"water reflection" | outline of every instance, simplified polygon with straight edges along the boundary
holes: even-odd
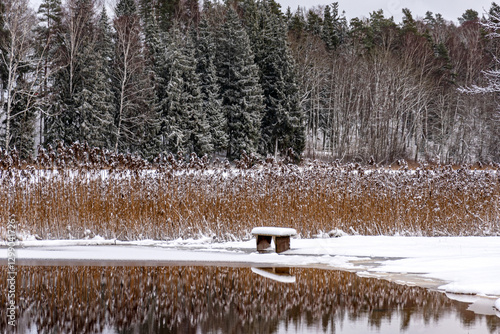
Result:
[[[251,267],[252,272],[264,277],[283,283],[296,283],[296,277],[290,274],[290,268],[286,267],[261,268],[257,268]]]
[[[249,268],[199,267],[20,267],[17,281],[18,307],[18,332],[33,330],[40,332],[88,333],[105,331],[110,328],[119,333],[186,333],[205,332],[238,333],[273,333],[280,329],[292,332],[306,330],[336,333],[345,332],[349,324],[364,324],[369,331],[378,331],[390,322],[400,331],[412,332],[413,326],[422,324],[431,328],[451,317],[462,330],[479,328],[481,332],[497,333],[500,329],[500,319],[495,316],[477,315],[467,309],[467,304],[449,299],[443,294],[416,287],[408,287],[375,279],[361,278],[352,273],[314,269],[291,268],[289,275],[297,278],[294,284],[284,284],[255,273]],[[6,267],[2,267],[0,290],[6,291]],[[1,307],[0,317],[6,320],[6,307]],[[1,293],[1,305],[7,305],[6,294]],[[8,325],[0,321],[0,331],[5,332]]]

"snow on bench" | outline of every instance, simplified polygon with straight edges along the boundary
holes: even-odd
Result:
[[[270,227],[257,227],[252,229],[251,234],[256,236],[257,247],[257,251],[262,252],[266,251],[270,247],[273,237],[276,248],[276,253],[280,253],[290,249],[290,237],[296,235],[297,231],[292,228]]]
[[[251,267],[251,271],[259,275],[279,282],[284,283],[295,283],[296,281],[296,277],[291,275],[290,274],[290,268],[286,267],[260,268]]]

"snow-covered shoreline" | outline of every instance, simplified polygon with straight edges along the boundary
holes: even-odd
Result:
[[[291,239],[291,250],[278,254],[272,252],[261,254],[256,252],[255,240],[229,242],[219,243],[208,237],[196,239],[180,239],[168,241],[145,240],[135,241],[106,240],[99,237],[86,240],[34,240],[17,242],[15,248],[18,263],[30,265],[78,264],[115,265],[192,265],[263,266],[320,267],[327,269],[352,271],[361,276],[377,277],[394,281],[399,283],[433,288],[448,293],[484,296],[494,300],[500,297],[500,237],[410,237],[388,236],[344,236],[339,238]],[[7,244],[3,242],[0,249],[0,259],[7,260]],[[499,309],[500,301],[496,301],[495,307]]]

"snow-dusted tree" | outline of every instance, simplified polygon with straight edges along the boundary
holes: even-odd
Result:
[[[151,2],[147,0],[141,2],[141,15],[144,28],[145,42],[145,57],[146,67],[153,89],[153,95],[151,103],[152,112],[156,117],[158,121],[154,123],[154,130],[157,134],[154,147],[156,147],[158,153],[166,150],[166,138],[164,132],[166,126],[166,122],[163,116],[167,114],[168,104],[167,97],[168,95],[169,65],[166,51],[168,39],[167,33],[161,32]]]
[[[326,5],[324,10],[323,27],[321,34],[321,37],[325,44],[328,50],[332,50],[337,48],[345,39],[347,34],[347,21],[344,16],[339,15],[338,2],[335,2],[330,5]]]
[[[147,156],[154,155],[156,149],[157,127],[158,118],[152,105],[154,96],[150,78],[148,74],[142,41],[142,34],[139,17],[133,0],[122,0],[117,4],[114,22],[115,34],[115,51],[113,73],[116,106],[115,115],[115,122],[116,130],[114,147],[115,151],[135,152],[140,151]]]
[[[496,58],[495,57],[496,63],[495,69],[487,70],[483,72],[487,81],[487,85],[483,86],[475,85],[465,88],[460,88],[460,91],[473,94],[484,93],[500,93],[500,69],[498,69],[500,66],[500,59]],[[500,7],[494,3],[493,3],[490,11],[489,11],[487,20],[480,23],[486,31],[489,38],[494,39],[500,38]]]
[[[493,94],[497,96],[500,92],[500,60],[495,53],[494,64],[491,69],[483,71],[483,74],[486,81],[486,85],[478,85],[474,84],[467,87],[462,87],[458,90],[463,93],[474,94]],[[493,44],[498,43],[500,36],[500,6],[493,2],[489,12],[487,20],[479,22],[487,33],[488,37],[493,40]],[[500,133],[500,112],[498,106],[495,113],[488,122],[489,131],[493,134],[490,138],[491,145],[491,156],[496,157],[500,157],[500,138],[496,134]]]
[[[208,23],[207,17],[203,16],[198,28],[198,35],[196,41],[196,52],[197,66],[196,70],[200,79],[200,90],[202,101],[202,112],[205,113],[209,128],[213,148],[216,153],[227,149],[228,137],[226,126],[227,124],[225,116],[222,109],[222,102],[219,95],[220,88],[218,82],[216,69],[214,62],[216,52],[215,47],[215,39]]]
[[[163,126],[162,132],[165,142],[165,147],[168,151],[175,152],[182,151],[187,153],[194,152],[200,155],[211,153],[213,149],[208,125],[205,113],[202,112],[202,101],[199,86],[200,82],[196,69],[196,60],[194,56],[194,46],[189,35],[182,33],[175,24],[169,35],[168,44],[165,51],[167,64],[164,75],[166,87],[165,95],[161,101]]]
[[[0,4],[0,55],[6,54],[6,49],[7,43],[6,42],[8,33],[5,28],[4,24],[5,6],[3,0]],[[3,91],[4,86],[4,82],[6,81],[7,76],[7,72],[6,65],[4,61],[0,61],[0,91]],[[3,105],[4,99],[4,94],[0,94],[0,105]]]
[[[94,0],[76,0],[68,2],[62,25],[55,34],[57,39],[54,64],[55,68],[54,80],[51,86],[54,104],[54,108],[49,110],[47,120],[46,133],[48,143],[54,143],[61,140],[68,145],[76,141],[85,142],[92,146],[111,148],[113,143],[114,127],[113,120],[114,104],[114,97],[111,84],[111,70],[112,44],[109,20],[104,9],[100,15],[96,15],[96,4]]]
[[[85,141],[91,146],[111,148],[114,142],[113,137],[115,133],[113,114],[114,114],[114,101],[111,83],[111,75],[112,47],[111,32],[108,17],[104,8],[103,8],[95,30],[95,35],[86,46],[82,55],[84,65],[81,70],[82,82],[82,89],[76,95],[76,110],[81,118],[81,123],[79,129],[80,133],[79,135],[80,141]]]
[[[260,70],[260,82],[263,89],[265,109],[263,115],[261,126],[262,136],[260,150],[262,154],[277,154],[292,148],[300,155],[305,145],[305,129],[303,112],[299,104],[299,94],[294,63],[287,41],[287,28],[282,17],[272,12],[270,4],[265,0],[260,6],[259,13],[260,25],[260,32],[254,35],[260,36],[254,42],[255,61]]]
[[[0,66],[2,70],[0,97],[1,106],[0,113],[0,127],[1,145],[7,152],[15,145],[25,157],[33,150],[34,123],[36,103],[37,85],[41,63],[39,59],[35,57],[34,28],[37,23],[36,14],[30,9],[28,0],[5,0],[3,4],[2,23],[0,41]]]
[[[50,144],[61,140],[67,144],[84,139],[80,138],[80,127],[82,123],[82,116],[77,109],[84,101],[81,95],[86,84],[82,71],[89,64],[85,63],[86,59],[93,50],[90,46],[94,43],[95,31],[95,5],[94,0],[71,0],[66,3],[65,13],[60,31],[57,37],[56,66],[52,88],[53,92],[53,107],[46,119],[46,142]]]
[[[60,33],[63,14],[61,0],[44,0],[40,5],[38,11],[38,16],[40,23],[37,29],[37,44],[38,53],[43,59],[43,75],[41,83],[41,91],[38,97],[40,104],[38,119],[38,142],[43,145],[44,139],[44,128],[45,118],[52,110],[52,99],[50,87],[53,85],[53,72],[56,68],[57,46],[57,40]]]
[[[258,68],[254,61],[254,56],[247,33],[242,26],[239,18],[234,8],[230,7],[227,10],[225,21],[221,28],[217,37],[217,49],[216,64],[221,92],[223,109],[227,119],[228,139],[227,156],[232,159],[239,157],[243,152],[252,153],[257,151],[260,134],[260,124],[262,117],[263,106],[262,89],[259,83],[259,77]]]
[[[163,32],[168,32],[173,25],[177,25],[183,28],[197,24],[199,19],[199,0],[139,0],[141,9],[140,12],[142,18],[144,19],[145,15],[151,15],[157,23],[160,31]]]

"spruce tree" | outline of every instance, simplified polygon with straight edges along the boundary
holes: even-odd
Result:
[[[236,12],[233,8],[229,7],[226,14],[225,21],[220,30],[217,42],[217,51],[216,64],[221,92],[223,110],[227,118],[228,143],[227,156],[231,159],[238,158],[243,152],[250,153],[256,152],[260,138],[260,124],[262,116],[263,106],[262,89],[259,83],[259,77],[258,68],[255,63],[253,54],[248,36],[242,25]]]
[[[284,21],[280,15],[274,14],[268,2],[262,2],[259,9],[259,31],[253,34],[256,38],[254,42],[255,61],[260,70],[260,83],[263,89],[265,106],[261,126],[262,137],[259,149],[262,154],[272,154],[283,153],[291,147],[300,154],[305,147],[304,116],[299,104],[299,94],[294,62],[287,41],[287,29]]]
[[[15,102],[12,110],[14,115],[11,119],[10,128],[11,136],[10,147],[17,150],[21,158],[25,159],[33,155],[35,143],[35,137],[34,139],[36,116],[35,112],[28,104],[28,99],[24,96],[20,96]]]
[[[147,159],[158,153],[159,143],[158,115],[153,105],[154,99],[154,92],[145,57],[142,39],[143,34],[137,9],[133,0],[120,0],[116,8],[116,13],[114,21],[115,35],[115,51],[113,59],[113,87],[115,95],[115,137],[114,150],[122,152],[133,152],[142,153]]]
[[[56,69],[55,60],[57,57],[57,41],[60,35],[62,27],[62,22],[63,14],[60,0],[44,0],[39,7],[38,12],[39,21],[43,23],[36,28],[37,38],[37,53],[43,60],[43,72],[41,81],[41,90],[39,98],[40,109],[38,122],[39,142],[42,145],[44,141],[45,115],[52,113],[52,104],[53,100],[52,93],[50,88],[53,84],[53,73]]]
[[[113,138],[115,132],[113,116],[114,108],[114,100],[111,83],[112,46],[111,31],[106,11],[103,7],[97,26],[93,43],[87,46],[88,49],[83,54],[83,60],[87,66],[82,67],[82,77],[83,82],[82,89],[77,95],[77,111],[81,116],[80,135],[81,141],[88,142],[89,146],[103,147],[111,149],[114,141]]]
[[[165,144],[163,134],[164,123],[162,117],[164,107],[161,103],[166,95],[167,90],[166,83],[167,60],[166,59],[166,42],[165,33],[161,32],[158,24],[158,20],[155,13],[157,11],[150,0],[142,0],[140,3],[140,12],[144,34],[144,52],[145,70],[152,88],[151,93],[151,101],[149,101],[150,111],[150,118],[147,124],[148,131],[146,133],[146,137],[141,151],[146,152],[146,157],[151,158],[155,157],[164,150]]]
[[[82,134],[81,130],[82,124],[86,124],[88,115],[84,110],[89,110],[92,97],[90,85],[94,82],[89,79],[87,66],[93,66],[94,52],[96,18],[93,0],[76,0],[68,2],[68,16],[57,35],[56,44],[58,62],[53,65],[57,67],[52,87],[53,95],[53,106],[46,123],[46,143],[53,144],[60,140],[69,145],[77,141],[83,141],[88,140]]]
[[[216,53],[214,36],[208,24],[207,17],[203,16],[198,28],[198,34],[196,42],[196,57],[197,63],[196,72],[198,73],[200,80],[199,84],[202,102],[202,112],[205,113],[209,128],[210,135],[212,142],[213,149],[216,153],[227,149],[228,137],[226,128],[227,124],[222,108],[222,101],[219,95],[220,91],[215,64],[214,63]]]
[[[199,77],[196,71],[196,60],[194,54],[194,46],[189,34],[184,34],[175,25],[170,35],[169,44],[166,49],[168,66],[167,73],[167,92],[161,104],[164,106],[164,134],[166,139],[166,148],[170,151],[176,152],[181,151],[188,153],[193,152],[199,155],[203,155],[212,152],[213,148],[209,130],[209,126],[205,114],[202,110],[202,100],[199,87],[200,85]]]

